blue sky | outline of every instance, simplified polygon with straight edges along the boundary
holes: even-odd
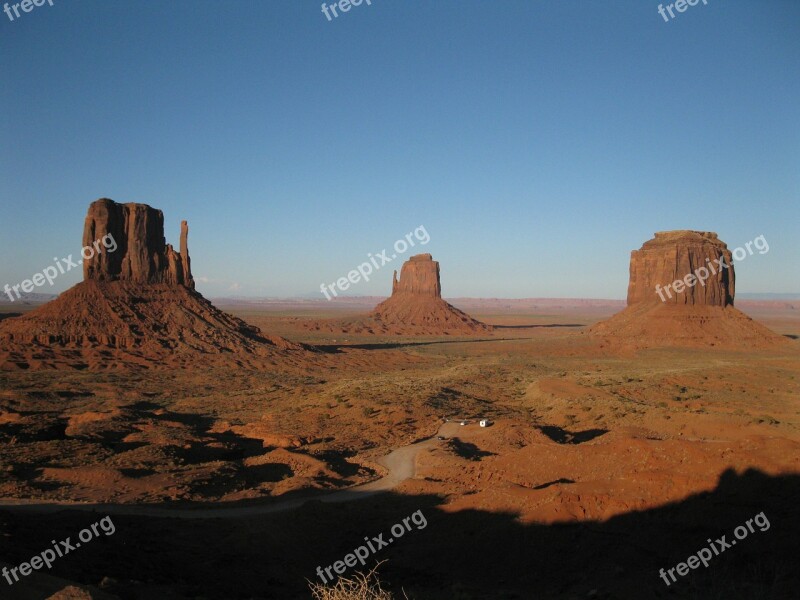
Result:
[[[664,22],[654,1],[372,0],[328,22],[318,0],[119,2],[55,0],[11,21],[0,12],[0,209],[0,284],[18,282],[79,248],[87,204],[99,197],[149,204],[164,211],[167,241],[177,245],[180,219],[190,221],[189,245],[199,290],[207,295],[284,296],[319,292],[320,282],[332,282],[422,224],[431,236],[425,250],[441,263],[444,296],[624,298],[630,252],[660,230],[685,228],[716,231],[731,249],[764,234],[771,250],[737,264],[737,292],[800,292],[800,76],[800,2],[789,0],[707,0]],[[349,291],[355,295],[387,294],[398,259]],[[75,270],[36,292],[60,292],[80,280]]]

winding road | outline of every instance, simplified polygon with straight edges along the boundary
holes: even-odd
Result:
[[[360,500],[383,492],[390,491],[404,481],[415,476],[415,463],[418,455],[422,450],[436,446],[436,436],[451,437],[457,430],[459,426],[457,422],[446,422],[440,428],[436,435],[416,443],[396,449],[376,462],[388,469],[388,475],[372,482],[323,495],[292,499],[265,504],[255,504],[244,506],[219,506],[212,508],[166,508],[155,505],[66,502],[53,502],[23,499],[0,499],[0,508],[17,512],[52,513],[65,510],[78,510],[102,513],[112,515],[145,516],[190,519],[236,518],[283,512],[295,509],[311,501],[326,503],[340,503]]]

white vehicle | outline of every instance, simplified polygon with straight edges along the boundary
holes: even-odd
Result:
[[[487,427],[491,425],[492,425],[492,421],[488,419],[481,419],[479,422],[480,427]]]

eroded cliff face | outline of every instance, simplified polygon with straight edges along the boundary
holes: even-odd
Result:
[[[394,274],[392,294],[410,294],[428,297],[441,298],[441,291],[439,263],[432,260],[432,254],[419,254],[412,257],[404,263],[401,269],[400,278],[398,282],[396,270]]]
[[[627,300],[629,306],[641,303],[662,303],[682,305],[726,306],[734,304],[735,276],[731,253],[724,242],[719,239],[716,233],[685,230],[656,232],[654,238],[644,243],[640,249],[631,252],[630,273]],[[687,285],[684,281],[676,286],[671,285],[678,280],[683,280],[688,276],[693,276],[688,279],[694,285]],[[663,291],[658,291],[658,285]]]
[[[84,280],[113,281],[128,281],[141,284],[152,283],[162,283],[184,286],[194,290],[194,281],[191,274],[188,246],[188,226],[186,221],[181,222],[180,253],[164,239],[164,221],[162,211],[143,204],[134,203],[120,204],[105,198],[93,202],[90,206],[85,220],[82,245],[97,248],[92,257],[83,261]],[[94,244],[98,240],[108,239],[109,234],[117,247],[111,252],[112,244]]]

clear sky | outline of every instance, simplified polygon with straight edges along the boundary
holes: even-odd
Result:
[[[764,234],[770,252],[750,256],[737,265],[737,292],[800,292],[800,2],[793,0],[707,0],[664,22],[656,1],[372,0],[327,21],[318,0],[207,0],[131,1],[55,0],[12,20],[0,12],[0,284],[17,283],[79,249],[86,207],[97,197],[145,203],[164,210],[167,241],[177,246],[180,219],[190,221],[189,246],[199,290],[206,295],[283,296],[319,293],[319,285],[338,278],[422,225],[431,241],[412,250],[430,252],[441,264],[444,296],[624,298],[630,252],[662,229],[715,230],[731,249]],[[349,290],[354,295],[388,295],[397,259]],[[75,270],[34,291],[61,292],[81,279]]]

